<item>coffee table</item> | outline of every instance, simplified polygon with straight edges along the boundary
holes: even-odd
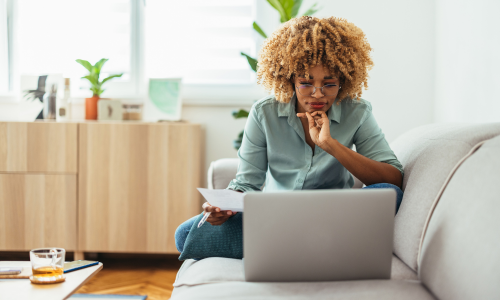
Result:
[[[66,299],[102,269],[103,267],[102,262],[97,265],[67,273],[65,282],[53,284],[39,285],[41,284],[32,284],[29,279],[0,279],[0,299],[12,299],[55,300]],[[31,267],[31,263],[28,261],[1,261],[0,266],[5,267]]]

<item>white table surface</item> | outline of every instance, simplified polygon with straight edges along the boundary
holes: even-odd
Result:
[[[22,299],[37,300],[39,299],[44,300],[58,300],[66,299],[89,280],[103,268],[102,262],[97,265],[67,273],[65,282],[53,284],[32,284],[29,279],[0,279],[0,300]],[[31,263],[28,261],[0,261],[0,267],[31,267]]]

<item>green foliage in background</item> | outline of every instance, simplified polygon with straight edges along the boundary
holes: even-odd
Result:
[[[302,4],[302,0],[266,0],[270,5],[279,12],[280,16],[280,22],[283,23],[288,21],[298,16],[299,11]],[[257,59],[253,58],[247,54],[241,52],[241,55],[246,57],[250,66],[253,71],[257,72]],[[318,3],[314,3],[302,16],[308,16],[312,15],[318,11],[317,4]],[[260,34],[263,38],[267,38],[267,35],[257,23],[253,21],[253,27],[256,32]]]
[[[110,76],[106,78],[101,81],[99,79],[101,70],[103,66],[108,60],[103,58],[94,65],[85,60],[77,59],[76,62],[77,62],[87,69],[90,73],[82,78],[88,79],[91,84],[90,90],[93,92],[93,96],[99,96],[105,91],[102,89],[102,85],[106,82],[113,78],[122,77],[123,73],[119,74],[115,74]]]
[[[242,52],[241,55],[245,56],[247,59],[250,66],[252,70],[256,72],[257,70],[257,60]]]
[[[298,16],[299,11],[303,0],[266,0],[270,5],[279,12],[280,16],[280,22],[283,23],[288,21]],[[258,67],[258,63],[256,59],[242,52],[241,51],[241,55],[246,57],[249,64],[252,70],[256,72]],[[301,16],[311,16],[319,10],[316,2]],[[244,132],[245,131],[241,131],[239,134],[237,139],[233,141],[233,145],[236,150],[240,148]],[[247,117],[249,113],[245,110],[241,109],[240,111],[234,111],[233,116],[235,119]],[[267,38],[267,35],[257,23],[253,21],[253,27],[256,32],[260,34],[263,38]]]
[[[249,112],[243,109],[238,110],[240,111],[234,111],[232,112],[232,116],[236,119],[243,118],[247,118],[249,114]],[[241,146],[242,141],[244,133],[244,131],[241,131],[238,135],[237,139],[233,141],[233,145],[236,150],[238,150]]]

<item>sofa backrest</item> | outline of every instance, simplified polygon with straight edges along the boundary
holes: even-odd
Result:
[[[456,300],[465,299],[500,299],[500,136],[485,142],[475,153],[465,160],[452,176],[435,208],[425,233],[420,259],[419,276],[423,284],[439,299],[443,300],[452,299]]]
[[[500,123],[488,123],[484,124],[433,124],[417,128],[406,133],[392,143],[391,147],[402,164],[404,168],[403,190],[404,194],[401,206],[395,218],[394,247],[394,253],[404,262],[415,271],[418,269],[417,259],[423,228],[430,210],[443,184],[453,168],[478,143],[496,136],[500,134]]]
[[[209,189],[223,189],[227,188],[231,180],[235,178],[237,171],[239,159],[237,158],[224,158],[211,162],[208,172],[207,176],[208,186]]]

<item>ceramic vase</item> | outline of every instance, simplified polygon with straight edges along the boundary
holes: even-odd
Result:
[[[98,113],[97,102],[99,101],[100,97],[98,96],[93,96],[93,97],[85,99],[85,119],[88,120],[97,120]]]

